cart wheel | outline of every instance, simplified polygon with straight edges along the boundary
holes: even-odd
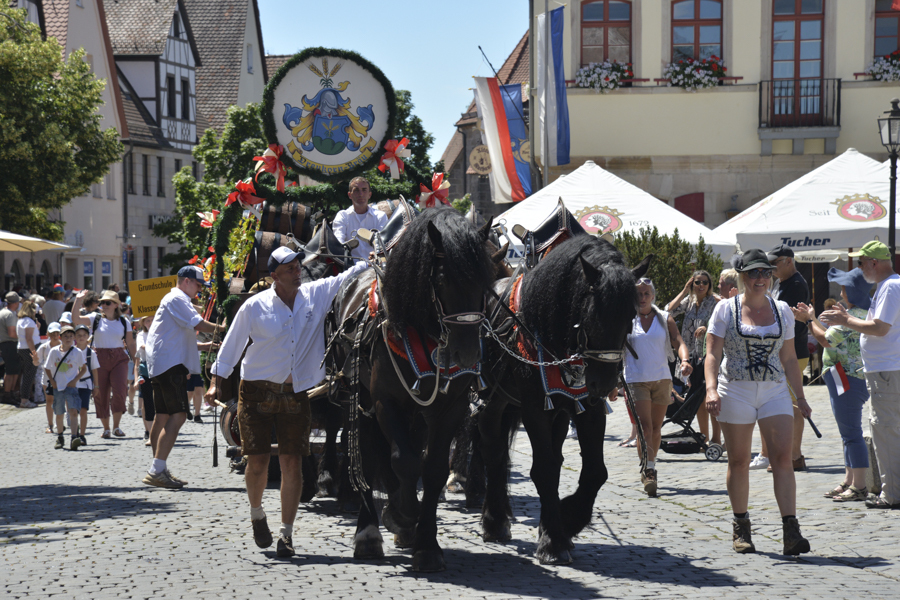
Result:
[[[721,457],[723,453],[723,449],[721,445],[717,444],[710,444],[705,452],[705,456],[707,460],[712,461],[718,461]]]

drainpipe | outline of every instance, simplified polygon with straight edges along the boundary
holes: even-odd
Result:
[[[530,168],[532,179],[532,189],[537,190],[543,188],[543,184],[541,172],[537,165],[535,158],[535,124],[536,120],[535,115],[536,111],[534,75],[536,64],[534,17],[534,0],[529,0],[529,103],[529,144],[531,151]]]
[[[123,168],[122,186],[123,192],[123,234],[122,239],[127,247],[128,215],[128,183],[129,171],[126,164],[128,157],[133,157],[133,142],[128,138],[120,141],[127,142],[129,147],[123,156],[122,162]],[[127,260],[123,263],[123,284],[122,289],[126,289],[128,282],[128,265]]]
[[[457,131],[462,135],[463,141],[463,178],[462,176],[463,184],[463,195],[467,194],[467,167],[468,169],[467,160],[467,136],[465,131],[458,126]]]

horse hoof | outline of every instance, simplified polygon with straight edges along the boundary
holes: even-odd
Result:
[[[399,533],[395,533],[394,538],[394,543],[395,547],[400,548],[412,548],[415,540],[415,536],[412,530],[405,530]]]
[[[497,531],[485,531],[482,536],[484,542],[495,543],[500,543],[502,544],[510,542],[512,538],[510,525],[507,523]]]
[[[384,557],[383,546],[383,539],[377,527],[373,525],[370,525],[356,535],[354,539],[354,558],[362,560],[371,559],[380,559]]]
[[[444,560],[442,551],[439,549],[437,550],[421,550],[416,552],[413,557],[412,568],[414,572],[437,572],[446,570],[446,564]]]
[[[538,557],[540,564],[549,565],[566,565],[571,564],[573,560],[571,552],[567,550],[564,550],[558,553],[553,553],[549,552],[545,553],[539,553],[537,557]]]

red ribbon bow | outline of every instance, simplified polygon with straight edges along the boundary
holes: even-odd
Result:
[[[403,158],[407,158],[411,155],[411,151],[406,148],[409,143],[408,139],[404,137],[399,142],[396,140],[390,140],[384,144],[385,152],[381,158],[381,162],[377,168],[382,173],[390,169],[392,179],[399,179],[399,173],[405,171],[405,166]]]
[[[434,173],[432,180],[432,188],[429,190],[424,184],[420,184],[420,189],[421,193],[418,199],[418,203],[426,208],[431,208],[437,206],[437,201],[445,205],[450,205],[448,199],[450,185],[449,181],[444,181],[444,173]]]
[[[229,206],[235,202],[239,201],[243,204],[250,205],[258,204],[264,202],[264,198],[261,198],[254,195],[256,192],[253,182],[249,181],[238,181],[235,185],[236,190],[229,195],[225,206]]]
[[[259,156],[253,157],[253,160],[257,161],[255,181],[257,181],[260,174],[266,172],[273,174],[276,178],[276,189],[280,192],[284,192],[285,187],[284,178],[286,174],[286,168],[280,159],[284,148],[280,145],[271,144],[261,157]]]

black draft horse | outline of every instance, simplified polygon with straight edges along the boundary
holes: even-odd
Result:
[[[494,340],[486,346],[487,405],[477,418],[486,478],[482,523],[484,541],[510,541],[510,510],[507,486],[509,443],[521,417],[531,443],[533,454],[531,476],[542,502],[536,556],[542,564],[566,564],[571,562],[572,538],[590,523],[594,499],[608,475],[602,451],[606,424],[605,398],[617,385],[619,361],[636,312],[635,278],[643,276],[649,264],[649,257],[633,270],[627,268],[620,252],[609,242],[590,236],[576,236],[558,245],[522,278],[519,318],[545,348],[544,361],[552,360],[546,351],[559,358],[584,354],[584,377],[589,397],[581,406],[561,395],[552,395],[552,407],[547,404],[539,369],[510,357]],[[583,462],[577,490],[561,501],[558,493],[563,447],[570,418],[575,422]],[[493,328],[500,330],[501,323],[512,319],[492,301],[489,314],[494,315]],[[506,279],[494,285],[499,295],[507,288]],[[508,347],[515,348],[515,332],[506,338]]]
[[[394,355],[384,340],[388,332],[398,338],[409,330],[442,343],[440,361],[471,369],[480,361],[482,352],[480,332],[487,289],[493,284],[495,269],[486,245],[490,224],[479,231],[454,209],[442,208],[425,210],[412,223],[389,254],[382,284],[381,308],[385,311],[371,318],[377,323],[372,340],[362,342],[359,351],[359,410],[363,413],[358,422],[360,453],[353,460],[360,460],[369,489],[363,491],[353,555],[358,559],[383,558],[383,547],[372,487],[387,494],[387,502],[381,515],[385,527],[395,535],[395,544],[413,549],[412,569],[426,573],[447,568],[437,538],[437,503],[448,474],[450,442],[469,411],[468,391],[476,375],[462,375],[448,381],[442,376],[421,379],[417,397],[413,397],[414,373],[406,360]],[[347,307],[352,311],[366,310],[360,296],[369,292],[372,279],[371,270],[348,282],[335,300],[334,312],[342,318],[343,342],[331,357],[334,372],[341,368],[347,377],[347,342],[356,332],[348,332]],[[422,501],[417,498],[417,486],[421,477],[423,489]],[[367,327],[367,318],[355,326]]]

